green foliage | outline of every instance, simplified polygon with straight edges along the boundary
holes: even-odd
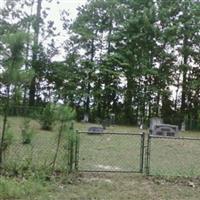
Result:
[[[39,118],[40,118],[39,121],[40,119],[41,128],[44,130],[52,130],[54,122],[55,122],[55,106],[51,104],[47,104],[43,110]]]
[[[68,123],[75,119],[76,114],[74,109],[68,106],[64,105],[59,105],[57,106],[56,107],[56,120],[60,122],[64,122]]]
[[[3,152],[4,151],[6,151],[13,142],[14,136],[12,130],[11,131],[10,126],[8,123],[7,125],[5,133],[4,138],[2,145]]]
[[[57,141],[57,145],[56,150],[52,164],[52,171],[54,171],[56,163],[56,162],[59,152],[60,147],[64,139],[64,146],[62,147],[66,147],[67,145],[68,151],[67,155],[68,161],[67,170],[70,170],[67,172],[71,172],[72,171],[73,159],[75,145],[74,147],[73,142],[73,125],[72,121],[75,117],[75,111],[71,108],[69,106],[63,105],[58,105],[56,109],[56,119],[59,124],[58,130],[58,134],[56,139]]]
[[[75,169],[74,166],[74,165],[76,158],[75,159],[76,154],[75,154],[77,142],[76,132],[72,129],[68,129],[67,131],[66,129],[67,139],[65,144],[65,148],[67,153],[67,169],[68,173],[70,173]]]
[[[172,111],[181,116],[178,121],[182,121],[185,115],[192,116],[197,121],[200,108],[199,99],[199,79],[200,75],[199,64],[199,30],[200,24],[199,15],[200,5],[198,1],[190,0],[173,1],[159,0],[125,0],[91,0],[79,8],[77,18],[70,24],[66,10],[62,14],[63,26],[66,32],[70,34],[70,38],[65,43],[64,48],[66,52],[64,61],[52,61],[53,56],[58,53],[55,41],[56,34],[56,28],[53,21],[44,20],[47,16],[48,10],[42,7],[43,1],[23,1],[19,0],[11,3],[1,12],[3,16],[0,20],[0,50],[2,57],[0,76],[0,81],[3,86],[7,86],[6,96],[10,96],[11,101],[18,104],[29,101],[29,106],[49,101],[52,97],[55,102],[62,99],[64,103],[76,108],[77,117],[80,121],[86,113],[91,121],[105,118],[111,113],[115,113],[120,122],[135,124],[144,118],[148,120],[154,116],[162,116],[161,110],[165,110],[165,105],[171,101],[170,107]],[[165,92],[168,86],[172,92],[173,85],[173,95],[166,97]],[[44,38],[48,38],[47,45],[41,44]],[[36,94],[42,94],[46,100],[41,100]],[[30,37],[30,33],[34,33],[34,37]],[[37,7],[33,12],[32,7]]]
[[[33,195],[35,195],[42,194],[45,190],[44,184],[41,182],[34,179],[29,178],[28,180],[25,179],[20,181],[16,179],[12,178],[1,177],[0,184],[0,199],[16,199],[27,198],[27,196],[32,199]]]
[[[32,130],[30,127],[30,120],[28,119],[24,119],[24,120],[23,124],[21,128],[22,144],[31,144],[34,134],[33,128]]]
[[[22,80],[20,74],[21,76],[21,68],[24,62],[23,52],[24,48],[24,44],[27,39],[28,36],[27,33],[22,32],[18,31],[19,32],[7,34],[3,36],[2,37],[2,41],[5,45],[5,47],[3,53],[5,57],[4,56],[3,66],[5,70],[4,70],[2,75],[3,81],[3,83],[9,84],[13,83],[16,84]]]

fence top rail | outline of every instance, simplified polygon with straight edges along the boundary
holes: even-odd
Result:
[[[149,136],[150,138],[161,139],[170,139],[174,140],[172,139],[177,140],[195,140],[200,141],[200,138],[186,137],[179,137],[165,136],[150,135]]]
[[[133,135],[138,136],[143,136],[144,133],[136,133],[122,132],[101,132],[103,133],[98,132],[86,131],[81,131],[77,130],[78,133],[83,134],[87,134],[85,133],[89,134],[93,134],[106,135],[106,134],[111,135],[130,135],[135,136]]]

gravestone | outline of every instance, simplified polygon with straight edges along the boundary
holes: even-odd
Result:
[[[88,130],[88,134],[99,134],[103,133],[104,129],[101,127],[89,127]]]
[[[153,117],[155,118],[151,118],[150,122],[150,126],[149,131],[151,135],[153,131],[154,130],[154,126],[159,124],[163,124],[163,120],[162,119],[158,117]]]
[[[110,119],[104,119],[101,124],[102,124],[103,129],[105,130],[107,126],[108,128],[110,125]]]
[[[81,122],[87,123],[89,121],[89,117],[88,114],[85,113],[84,116],[83,120]]]
[[[151,135],[168,136],[177,136],[179,130],[178,127],[179,126],[167,124],[164,124],[162,119],[160,118],[152,118],[151,120],[149,132]]]
[[[143,120],[139,119],[141,120],[138,120],[137,124],[138,124],[139,129],[144,129],[144,127]]]
[[[110,124],[113,125],[115,124],[115,115],[116,114],[112,113],[110,115]]]
[[[174,125],[166,124],[158,124],[154,126],[152,130],[152,134],[151,132],[152,135],[167,136],[173,136],[173,137],[177,136],[178,132],[178,126]]]
[[[181,131],[185,131],[186,129],[185,122],[182,122],[181,127]]]

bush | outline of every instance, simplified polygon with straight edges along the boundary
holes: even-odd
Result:
[[[62,105],[60,105],[56,107],[56,119],[59,125],[58,129],[57,144],[55,153],[54,158],[52,164],[52,171],[54,171],[57,158],[59,151],[60,146],[63,139],[64,138],[67,136],[67,140],[70,144],[71,145],[71,134],[73,130],[73,124],[72,122],[75,117],[75,111],[71,108],[67,106]],[[72,167],[73,163],[72,165],[73,160],[71,163],[68,159],[68,170],[69,168],[71,172]],[[71,150],[67,153],[71,153],[75,151],[73,151],[70,149]],[[64,146],[67,146],[68,144],[64,144]],[[68,137],[69,135],[70,133],[70,137]],[[71,148],[71,146],[69,147]],[[71,159],[69,160],[71,161]]]
[[[31,128],[30,130],[30,120],[26,119],[25,118],[23,125],[21,129],[22,141],[23,144],[31,144],[33,138],[34,132]]]
[[[55,121],[55,107],[53,105],[49,104],[43,109],[41,116],[40,114],[40,118],[41,128],[44,130],[52,130],[53,125]]]
[[[71,125],[72,120],[74,120],[76,114],[74,109],[68,106],[62,105],[60,105],[56,107],[56,120],[58,120],[60,122],[64,122],[69,123],[69,121]]]
[[[11,126],[7,125],[4,138],[2,146],[3,151],[7,150],[8,147],[12,144],[13,140],[13,134],[11,130],[10,131],[10,127]]]

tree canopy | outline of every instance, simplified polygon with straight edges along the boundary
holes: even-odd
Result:
[[[17,104],[35,106],[51,102],[57,103],[61,101],[76,109],[78,121],[83,119],[84,115],[88,115],[90,121],[102,120],[114,112],[117,122],[129,124],[148,123],[151,117],[162,117],[166,123],[181,124],[184,120],[193,121],[196,129],[200,121],[200,2],[193,0],[178,0],[174,1],[158,0],[90,0],[83,6],[79,7],[76,19],[71,21],[65,7],[60,14],[63,27],[62,33],[57,32],[57,28],[55,22],[48,19],[48,13],[50,9],[43,6],[51,0],[19,0],[11,1],[7,0],[4,6],[0,10],[0,92],[1,96],[6,95],[5,90],[7,84],[13,90],[8,92],[10,97]],[[65,58],[61,62],[55,59],[59,51],[56,40],[59,34],[66,35],[65,41],[61,49]],[[18,103],[15,98],[18,94]]]

